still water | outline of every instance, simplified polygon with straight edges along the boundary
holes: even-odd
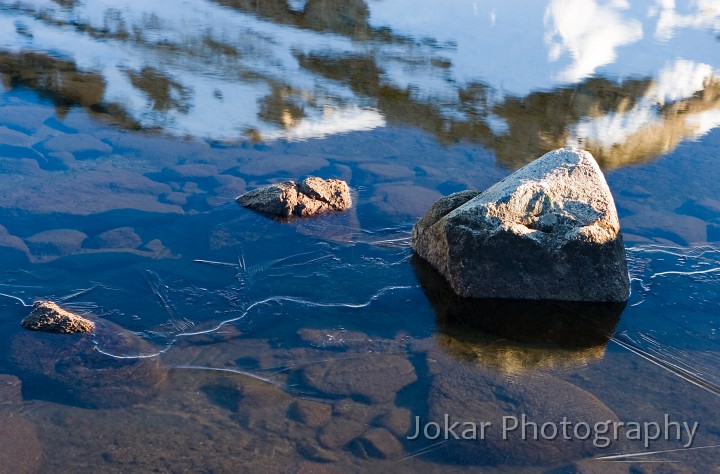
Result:
[[[128,472],[706,472],[720,463],[720,356],[720,166],[720,7],[713,1],[456,1],[439,8],[436,2],[382,0],[232,1],[164,1],[0,1],[0,302],[2,306],[0,358],[0,472],[57,473]],[[509,301],[459,302],[434,272],[413,256],[408,242],[412,225],[438,197],[464,189],[484,189],[548,150],[567,145],[587,147],[602,165],[618,208],[631,271],[632,295],[625,307]],[[355,202],[350,212],[288,222],[274,221],[236,205],[235,196],[261,185],[310,175],[348,180]],[[64,337],[25,332],[18,324],[38,299],[50,299],[96,320],[99,330],[91,337]]]

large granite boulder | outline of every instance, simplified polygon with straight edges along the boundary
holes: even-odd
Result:
[[[442,198],[415,224],[412,235],[412,246],[417,253],[435,267],[448,281],[456,293],[464,297],[568,300],[573,301],[625,301],[629,295],[629,279],[624,247],[617,214],[612,196],[602,173],[591,154],[580,149],[565,148],[550,152],[481,193],[465,191]]]
[[[238,197],[236,201],[240,204],[260,212],[287,218],[294,216],[305,217],[329,211],[342,211],[348,209],[351,205],[350,191],[346,182],[335,179],[324,180],[317,177],[309,177],[299,183],[288,181],[259,188],[248,192]]]

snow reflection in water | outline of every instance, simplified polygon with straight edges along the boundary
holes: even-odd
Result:
[[[130,128],[158,128],[177,136],[189,136],[218,141],[304,139],[394,125],[409,125],[431,132],[442,141],[473,140],[496,151],[499,161],[514,167],[563,145],[581,145],[591,150],[607,168],[650,159],[669,152],[683,140],[699,137],[720,124],[720,94],[717,58],[713,56],[720,19],[717,9],[703,2],[636,4],[597,0],[539,2],[522,6],[522,16],[514,2],[457,2],[438,11],[433,1],[336,2],[319,0],[290,4],[283,0],[259,2],[236,0],[182,2],[169,12],[163,2],[73,2],[61,4],[47,0],[23,0],[0,9],[0,68],[6,86],[27,85],[55,98],[63,108],[77,103]]]

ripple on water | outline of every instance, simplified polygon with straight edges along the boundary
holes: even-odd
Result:
[[[715,245],[702,245],[687,247],[649,245],[632,247],[627,250],[633,288],[630,301],[613,338],[615,342],[689,382],[720,396],[720,340],[718,340],[720,296],[720,248]]]

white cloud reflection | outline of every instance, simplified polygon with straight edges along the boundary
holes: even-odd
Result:
[[[548,27],[545,39],[549,49],[548,56],[550,61],[558,61],[565,53],[571,57],[572,63],[556,75],[560,80],[568,82],[577,82],[592,74],[601,66],[614,62],[617,57],[616,48],[641,40],[643,33],[642,24],[637,20],[623,17],[623,11],[629,7],[626,2],[617,0],[601,3],[594,0],[551,0],[546,12],[545,20]]]
[[[660,71],[654,83],[645,94],[630,109],[620,112],[612,112],[599,117],[582,121],[574,127],[569,145],[576,145],[590,144],[601,149],[608,150],[614,146],[625,143],[633,136],[638,136],[645,131],[659,131],[672,122],[673,130],[689,137],[699,137],[720,124],[720,110],[715,109],[696,112],[688,111],[673,114],[670,120],[661,112],[662,108],[678,101],[688,99],[703,89],[709,81],[720,81],[720,75],[714,72],[710,65],[686,60],[678,60],[669,64]]]
[[[352,4],[367,9],[367,15],[350,19],[370,31],[385,31],[390,37],[356,37],[331,29],[315,29],[273,17],[274,12],[298,14],[313,2],[300,0],[266,2],[278,8],[265,15],[222,6],[220,1],[186,0],[169,5],[163,0],[94,0],[63,7],[52,0],[21,0],[0,10],[0,49],[15,52],[31,50],[74,61],[81,70],[99,73],[105,81],[104,100],[119,103],[136,122],[181,136],[189,135],[214,140],[241,139],[250,132],[264,138],[302,139],[385,126],[380,99],[363,84],[308,69],[297,58],[318,53],[327,58],[363,58],[377,70],[376,77],[361,77],[358,81],[378,81],[410,96],[414,103],[430,104],[443,112],[445,118],[462,119],[470,107],[495,135],[503,135],[511,126],[493,114],[493,107],[512,97],[521,98],[537,91],[554,91],[601,75],[619,83],[626,79],[653,79],[654,88],[629,111],[613,112],[573,125],[579,136],[611,144],[658,117],[658,106],[686,98],[702,88],[702,82],[719,66],[716,37],[705,30],[720,31],[720,3],[709,0],[657,0],[653,4],[623,0],[555,0],[523,2],[492,0],[455,0],[439,6],[437,0],[358,0]],[[151,97],[134,83],[128,72],[154,67],[182,87],[184,106],[157,111]],[[459,91],[479,83],[486,89],[481,103],[459,104]],[[73,25],[82,25],[112,33],[128,31],[130,38],[96,37]],[[716,123],[711,110],[693,122],[699,131]],[[209,42],[235,50],[236,55],[221,54],[207,46]],[[278,110],[263,116],[262,109],[272,106]],[[302,113],[291,113],[293,105]]]
[[[716,32],[720,30],[720,3],[716,0],[695,0],[686,6],[687,13],[682,13],[676,4],[675,0],[658,0],[656,9],[652,9],[651,13],[658,16],[657,26],[655,32],[655,37],[661,40],[667,41],[672,39],[678,29],[686,28],[699,29],[708,29]]]

